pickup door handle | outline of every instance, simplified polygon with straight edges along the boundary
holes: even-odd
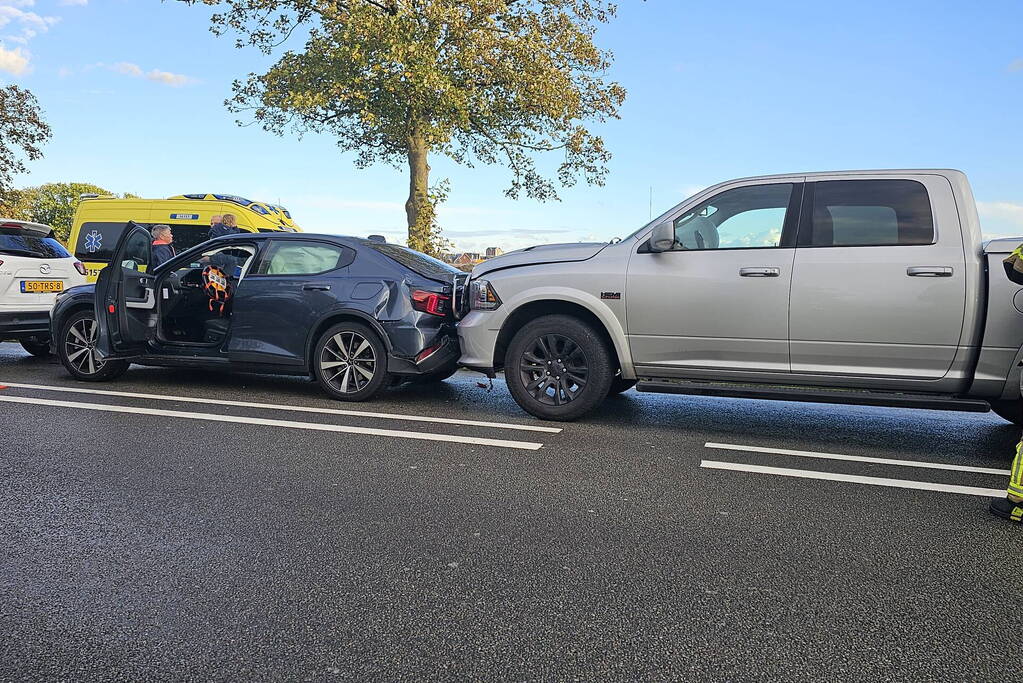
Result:
[[[772,267],[746,267],[739,270],[739,275],[742,277],[780,277],[780,268]]]
[[[952,277],[954,268],[941,266],[917,266],[907,268],[907,276],[916,277]]]
[[[321,283],[311,283],[303,285],[302,289],[308,291],[327,291],[331,289],[331,287],[329,284]]]

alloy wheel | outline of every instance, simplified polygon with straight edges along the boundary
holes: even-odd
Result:
[[[531,397],[544,405],[560,406],[571,402],[576,399],[586,386],[589,374],[589,370],[586,355],[578,344],[566,336],[555,334],[545,334],[535,339],[522,354],[519,365],[520,378],[524,387]]]
[[[67,360],[76,370],[85,375],[97,374],[105,364],[96,347],[98,332],[98,325],[95,319],[87,318],[82,318],[68,328],[68,333],[64,341],[64,349]]]
[[[347,394],[362,391],[372,380],[377,370],[377,359],[371,342],[358,333],[351,331],[342,331],[332,336],[323,347],[319,361],[320,373],[328,385],[337,391]]]

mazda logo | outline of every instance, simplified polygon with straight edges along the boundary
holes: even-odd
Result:
[[[45,275],[50,274],[51,270],[51,266],[48,264],[42,264],[39,268],[40,273]]]

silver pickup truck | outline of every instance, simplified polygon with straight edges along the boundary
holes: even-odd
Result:
[[[1001,262],[1023,238],[985,242],[967,176],[956,170],[885,170],[794,174],[738,179],[715,185],[677,205],[630,236],[610,243],[537,246],[509,253],[478,265],[459,288],[461,364],[492,376],[502,368],[511,394],[523,409],[545,420],[572,420],[586,413],[610,395],[636,386],[638,391],[972,411],[993,410],[1008,421],[1023,422],[1019,369],[1023,353],[1023,290],[1007,278]]]

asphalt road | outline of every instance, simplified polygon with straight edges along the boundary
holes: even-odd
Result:
[[[308,380],[134,367],[119,381],[100,385],[74,383],[54,361],[29,358],[16,344],[0,344],[0,487],[0,680],[507,680],[632,680],[925,679],[1018,680],[1023,674],[1023,531],[989,516],[984,489],[1002,489],[1018,430],[996,416],[649,395],[630,391],[582,422],[562,425],[537,422],[518,409],[500,381],[490,391],[463,373],[436,387],[402,387],[361,405],[333,403]],[[758,451],[765,448],[909,461],[896,464]],[[846,475],[896,480],[880,486],[847,480]],[[915,481],[965,489],[919,490]]]

